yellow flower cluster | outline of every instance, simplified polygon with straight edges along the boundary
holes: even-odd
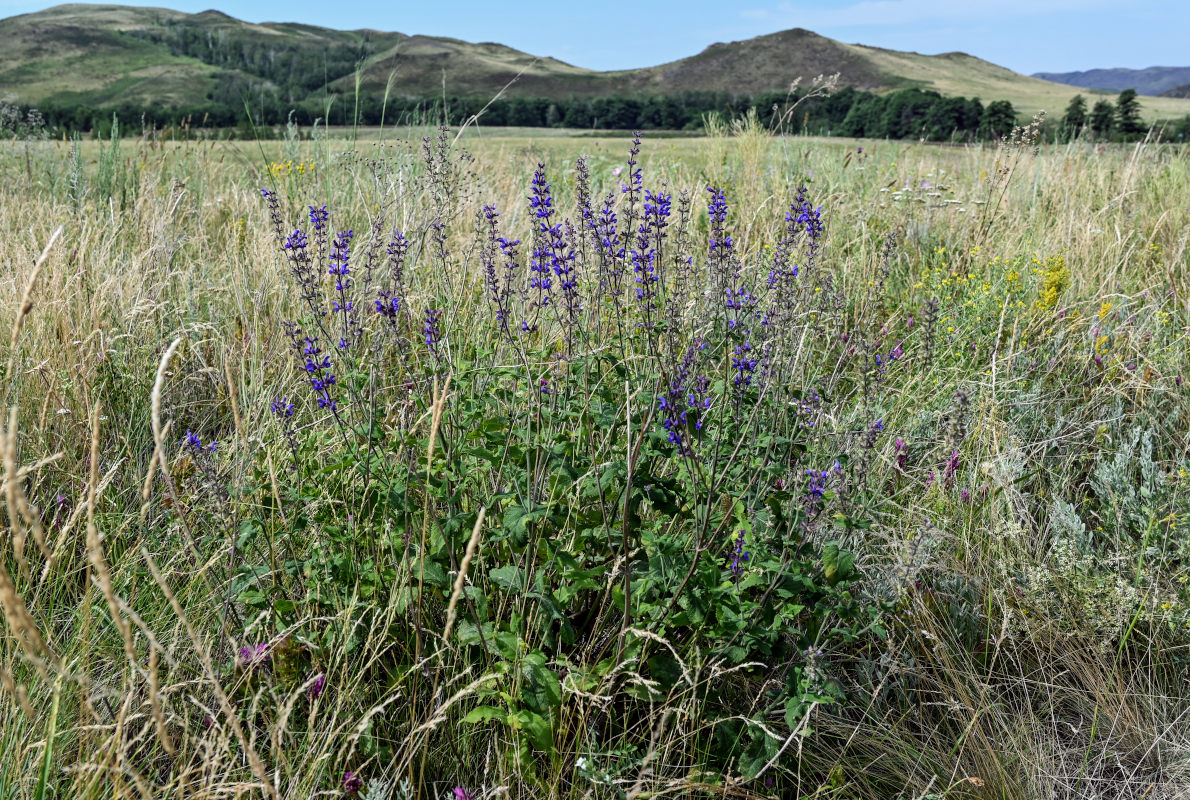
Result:
[[[316,169],[316,162],[312,160],[296,162],[292,159],[288,159],[280,162],[271,162],[267,167],[268,172],[275,178],[284,177],[295,174],[302,175],[308,173],[313,174]]]
[[[1044,267],[1040,270],[1043,280],[1036,306],[1042,310],[1051,310],[1056,308],[1062,294],[1068,286],[1071,277],[1064,254],[1047,257],[1044,263]]]

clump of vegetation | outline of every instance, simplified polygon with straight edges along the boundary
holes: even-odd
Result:
[[[808,152],[768,133],[754,116],[707,139],[612,142],[543,140],[456,137],[444,128],[416,138],[347,147],[326,138],[259,145],[259,167],[208,142],[65,143],[42,150],[29,173],[9,142],[0,165],[15,275],[1,445],[9,535],[0,550],[1,797],[588,797],[1080,797],[1108,785],[1120,796],[1178,796],[1190,776],[1184,649],[1190,642],[1186,429],[1186,209],[1167,202],[1188,188],[1185,153],[1143,145],[1125,152],[1039,147],[1040,125],[1020,128],[986,151],[818,141]],[[1093,200],[1136,195],[1128,207]]]
[[[1099,100],[1088,115],[1085,98],[1081,94],[1075,95],[1068,104],[1057,132],[1057,138],[1061,141],[1071,141],[1083,136],[1106,141],[1133,141],[1148,139],[1184,142],[1190,131],[1190,116],[1180,120],[1169,120],[1150,126],[1142,120],[1137,92],[1131,88],[1120,93],[1115,104],[1105,100]]]

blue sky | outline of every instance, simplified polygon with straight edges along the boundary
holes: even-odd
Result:
[[[131,0],[126,4],[164,6],[193,13],[212,7],[249,21],[295,21],[340,28],[370,28],[455,37],[471,41],[497,41],[537,55],[548,55],[592,69],[616,69],[652,65],[694,54],[713,42],[743,39],[792,27],[803,27],[843,41],[928,53],[961,50],[1021,72],[1062,71],[1100,67],[1190,66],[1190,0],[845,0],[553,0],[379,0],[331,3],[324,0],[268,0],[250,3],[213,0]],[[0,17],[48,8],[49,3],[24,0],[0,0]]]

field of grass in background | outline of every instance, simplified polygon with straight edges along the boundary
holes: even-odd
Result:
[[[429,797],[1177,798],[1190,792],[1190,493],[1190,353],[1190,151],[1165,145],[1032,147],[1027,130],[1000,148],[772,137],[742,126],[704,138],[645,139],[632,165],[628,140],[494,131],[393,130],[349,142],[0,142],[0,296],[7,321],[2,438],[6,534],[0,546],[0,798]]]

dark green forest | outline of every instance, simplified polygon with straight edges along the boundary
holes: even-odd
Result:
[[[717,115],[726,122],[755,112],[763,123],[787,133],[885,139],[915,139],[938,142],[989,141],[1005,135],[1021,120],[1009,101],[993,101],[985,105],[977,98],[945,97],[933,91],[911,88],[882,95],[846,88],[827,96],[805,97],[775,93],[754,96],[709,92],[692,92],[659,96],[616,96],[562,100],[510,97],[493,101],[482,97],[390,98],[385,106],[381,98],[365,95],[358,97],[328,94],[321,105],[261,102],[230,81],[216,91],[228,96],[194,108],[162,109],[123,106],[112,109],[94,109],[84,106],[40,108],[48,125],[61,131],[106,135],[115,119],[126,131],[141,127],[204,130],[220,135],[273,137],[284,123],[374,126],[413,123],[459,125],[478,114],[483,125],[614,130],[703,130],[707,115]],[[1104,141],[1135,141],[1149,133],[1139,118],[1135,92],[1126,89],[1115,104],[1101,99],[1088,111],[1084,97],[1077,95],[1060,118],[1051,118],[1045,127],[1046,139],[1066,142],[1080,135]],[[1185,141],[1190,135],[1189,117],[1159,126],[1153,136],[1171,141]]]
[[[719,92],[688,92],[672,95],[576,97],[565,100],[513,97],[491,101],[483,97],[389,98],[386,105],[381,98],[365,95],[358,97],[328,94],[322,102],[284,102],[274,94],[263,95],[230,79],[220,83],[207,104],[192,108],[148,109],[136,106],[96,109],[82,105],[40,108],[49,125],[67,131],[106,133],[114,117],[126,129],[166,126],[214,129],[267,129],[292,120],[295,124],[370,125],[419,122],[457,125],[478,114],[483,125],[626,130],[702,130],[708,114],[729,121],[755,112],[764,124],[792,133],[938,141],[971,141],[1004,136],[1018,122],[1016,113],[1008,101],[995,101],[985,105],[977,98],[944,97],[936,92],[913,88],[882,95],[846,88],[827,96],[802,98],[785,93],[735,95]]]
[[[267,105],[274,110],[292,105],[335,78],[351,74],[359,63],[375,52],[374,43],[367,35],[335,32],[347,40],[330,43],[321,38],[308,41],[280,37],[263,42],[260,36],[246,36],[236,31],[166,22],[162,28],[130,31],[128,35],[167,47],[171,54],[191,57],[226,71],[242,72],[243,76],[222,75],[210,99],[218,105],[237,106],[240,95],[257,96],[267,94]]]

